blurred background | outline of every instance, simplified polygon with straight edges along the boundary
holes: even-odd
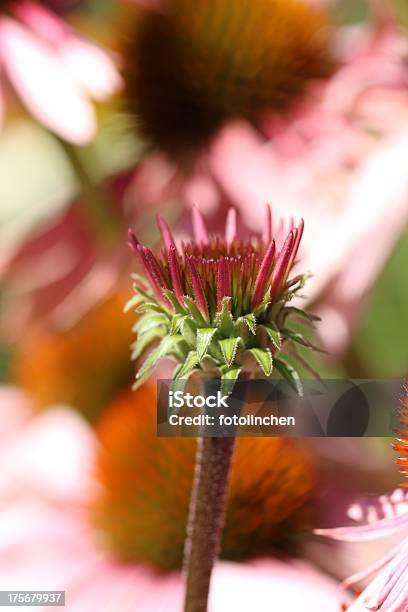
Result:
[[[215,232],[222,230],[229,205],[238,208],[242,232],[262,232],[264,203],[271,203],[274,227],[304,217],[305,233],[298,267],[314,275],[305,288],[305,304],[322,318],[315,335],[327,353],[314,355],[313,367],[325,378],[404,378],[408,364],[408,37],[408,11],[403,1],[318,0],[224,0],[20,1],[0,2],[0,506],[0,579],[4,588],[66,588],[68,610],[180,610],[180,567],[195,447],[191,440],[156,440],[154,380],[134,393],[130,392],[136,365],[129,360],[135,315],[122,312],[132,292],[131,272],[137,268],[126,245],[127,227],[133,227],[143,244],[158,245],[155,214],[160,211],[181,238],[190,235],[189,210],[196,204]],[[313,538],[311,529],[347,523],[347,506],[362,495],[383,493],[399,485],[390,440],[243,440],[239,441],[221,562],[211,606],[213,610],[264,609],[259,593],[293,609],[338,610],[349,594],[338,594],[336,582],[379,556],[380,548],[357,550],[331,543]],[[295,581],[308,608],[300,608],[290,586]],[[231,596],[237,584],[248,585],[244,592]]]

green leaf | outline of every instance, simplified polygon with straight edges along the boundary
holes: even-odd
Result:
[[[256,320],[255,315],[252,313],[241,317],[239,317],[238,322],[243,321],[246,325],[252,334],[256,335]]]
[[[265,376],[269,377],[271,375],[273,368],[273,362],[271,353],[269,349],[256,348],[249,349],[249,351],[255,358],[257,362],[260,366],[265,375]]]
[[[274,358],[273,363],[276,368],[280,373],[284,379],[286,379],[299,396],[303,396],[303,387],[298,373],[294,367],[288,363],[281,360],[282,359]]]
[[[184,378],[188,378],[191,373],[195,370],[199,362],[198,356],[196,351],[190,351],[184,363],[176,375],[176,379]]]
[[[227,367],[229,366],[224,366],[220,369],[221,373],[221,394],[231,394],[235,384],[238,378],[241,371],[241,368],[237,366]]]
[[[163,326],[159,326],[138,336],[136,340],[133,345],[133,350],[131,354],[131,359],[136,360],[150,344],[156,340],[156,339],[161,338],[167,334],[167,329]]]
[[[220,347],[225,361],[228,366],[231,366],[235,358],[238,346],[241,339],[238,337],[234,338],[229,338],[218,341]]]
[[[133,295],[126,303],[124,306],[123,312],[126,313],[132,310],[132,309],[136,309],[137,306],[143,302],[145,298],[139,293]]]
[[[198,328],[197,331],[196,342],[196,346],[198,358],[200,362],[206,354],[209,346],[217,330],[214,328]]]
[[[259,327],[265,330],[269,338],[274,346],[279,350],[281,349],[281,336],[279,330],[276,325],[272,322],[266,322],[262,324]]]

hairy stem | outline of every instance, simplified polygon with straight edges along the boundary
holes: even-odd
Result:
[[[235,438],[211,438],[200,437],[198,441],[195,472],[187,531],[185,551],[185,569],[187,576],[184,612],[206,612],[212,570],[219,552],[224,521],[229,481],[230,470],[235,443]]]

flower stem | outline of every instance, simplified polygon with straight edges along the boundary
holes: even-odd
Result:
[[[185,549],[185,569],[187,577],[184,612],[206,612],[212,570],[220,549],[221,539],[224,522],[230,471],[235,443],[235,437],[221,438],[200,437],[198,441],[195,473],[190,508]]]
[[[123,229],[120,222],[119,216],[114,214],[113,205],[109,197],[105,191],[101,189],[91,177],[89,172],[82,158],[81,152],[74,146],[60,139],[58,139],[70,164],[72,170],[78,182],[81,194],[81,204],[96,232],[102,242],[108,245],[114,244],[123,236]]]

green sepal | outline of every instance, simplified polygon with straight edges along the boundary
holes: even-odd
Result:
[[[272,322],[265,322],[261,324],[258,327],[265,330],[269,338],[276,349],[280,350],[282,345],[280,332],[276,325]]]
[[[205,327],[208,323],[199,309],[193,300],[187,296],[184,296],[184,300],[186,304],[188,310],[193,318],[195,323],[199,326]]]
[[[303,386],[300,378],[298,373],[294,367],[285,361],[274,357],[273,361],[274,365],[284,379],[286,379],[299,396],[302,397],[303,395]]]
[[[257,334],[256,333],[256,318],[254,314],[250,313],[237,319],[237,323],[239,323],[243,322],[253,335]]]
[[[256,318],[257,319],[262,318],[267,309],[270,304],[269,295],[269,290],[265,295],[261,303],[254,309],[253,313]]]
[[[313,344],[306,338],[301,333],[293,331],[287,328],[283,328],[281,332],[283,337],[290,339],[294,342],[308,348],[310,348],[318,352],[325,352],[324,350],[318,347]]]
[[[139,293],[138,293],[134,295],[125,303],[123,310],[124,313],[127,313],[132,310],[135,309],[144,301],[144,297]]]
[[[217,330],[216,328],[198,328],[196,336],[196,348],[199,362],[201,362],[204,357],[207,353],[210,344]]]
[[[182,366],[177,373],[175,379],[188,378],[191,374],[196,368],[199,363],[197,351],[190,351],[187,356]]]
[[[150,312],[163,313],[165,312],[164,308],[157,303],[153,302],[144,302],[137,307],[136,312],[141,313],[146,313]]]
[[[220,347],[225,361],[227,366],[231,366],[235,358],[238,346],[241,339],[239,336],[235,338],[229,338],[217,341]]]
[[[238,379],[239,375],[241,371],[241,368],[237,366],[227,367],[229,366],[223,366],[220,368],[221,376],[221,393],[224,394],[226,393],[231,394],[235,384]]]
[[[321,321],[321,317],[318,316],[312,313],[310,313],[302,309],[293,306],[289,306],[283,308],[281,312],[286,316],[292,314],[297,317],[305,320],[309,322],[316,322]]]
[[[163,313],[145,313],[136,323],[133,329],[140,335],[153,328],[162,325],[169,326],[170,322],[168,316]]]
[[[175,295],[174,292],[168,289],[162,289],[163,293],[168,299],[173,307],[176,313],[181,314],[187,314],[187,311],[183,306],[178,300]]]
[[[158,346],[154,349],[151,352],[143,363],[136,375],[136,380],[142,377],[148,372],[150,373],[156,364],[158,360],[166,356],[173,354],[177,354],[177,344],[185,339],[180,335],[176,335],[170,336],[166,335],[162,340]]]
[[[273,361],[271,353],[269,349],[264,349],[256,347],[248,350],[254,357],[264,373],[268,378],[271,374],[273,369]]]
[[[163,326],[159,326],[138,336],[136,340],[132,346],[133,350],[131,354],[131,359],[136,360],[151,343],[155,340],[164,336],[168,333],[167,329]]]
[[[171,324],[170,331],[171,334],[175,334],[181,330],[184,322],[187,317],[187,315],[182,315],[184,314],[176,313],[172,318]]]
[[[181,331],[186,341],[191,348],[195,349],[196,345],[196,336],[197,328],[195,322],[188,316],[186,316],[182,323],[181,327]]]
[[[233,319],[230,311],[231,297],[223,297],[222,302],[221,311],[216,314],[214,324],[219,330],[222,336],[230,336],[233,331]]]

